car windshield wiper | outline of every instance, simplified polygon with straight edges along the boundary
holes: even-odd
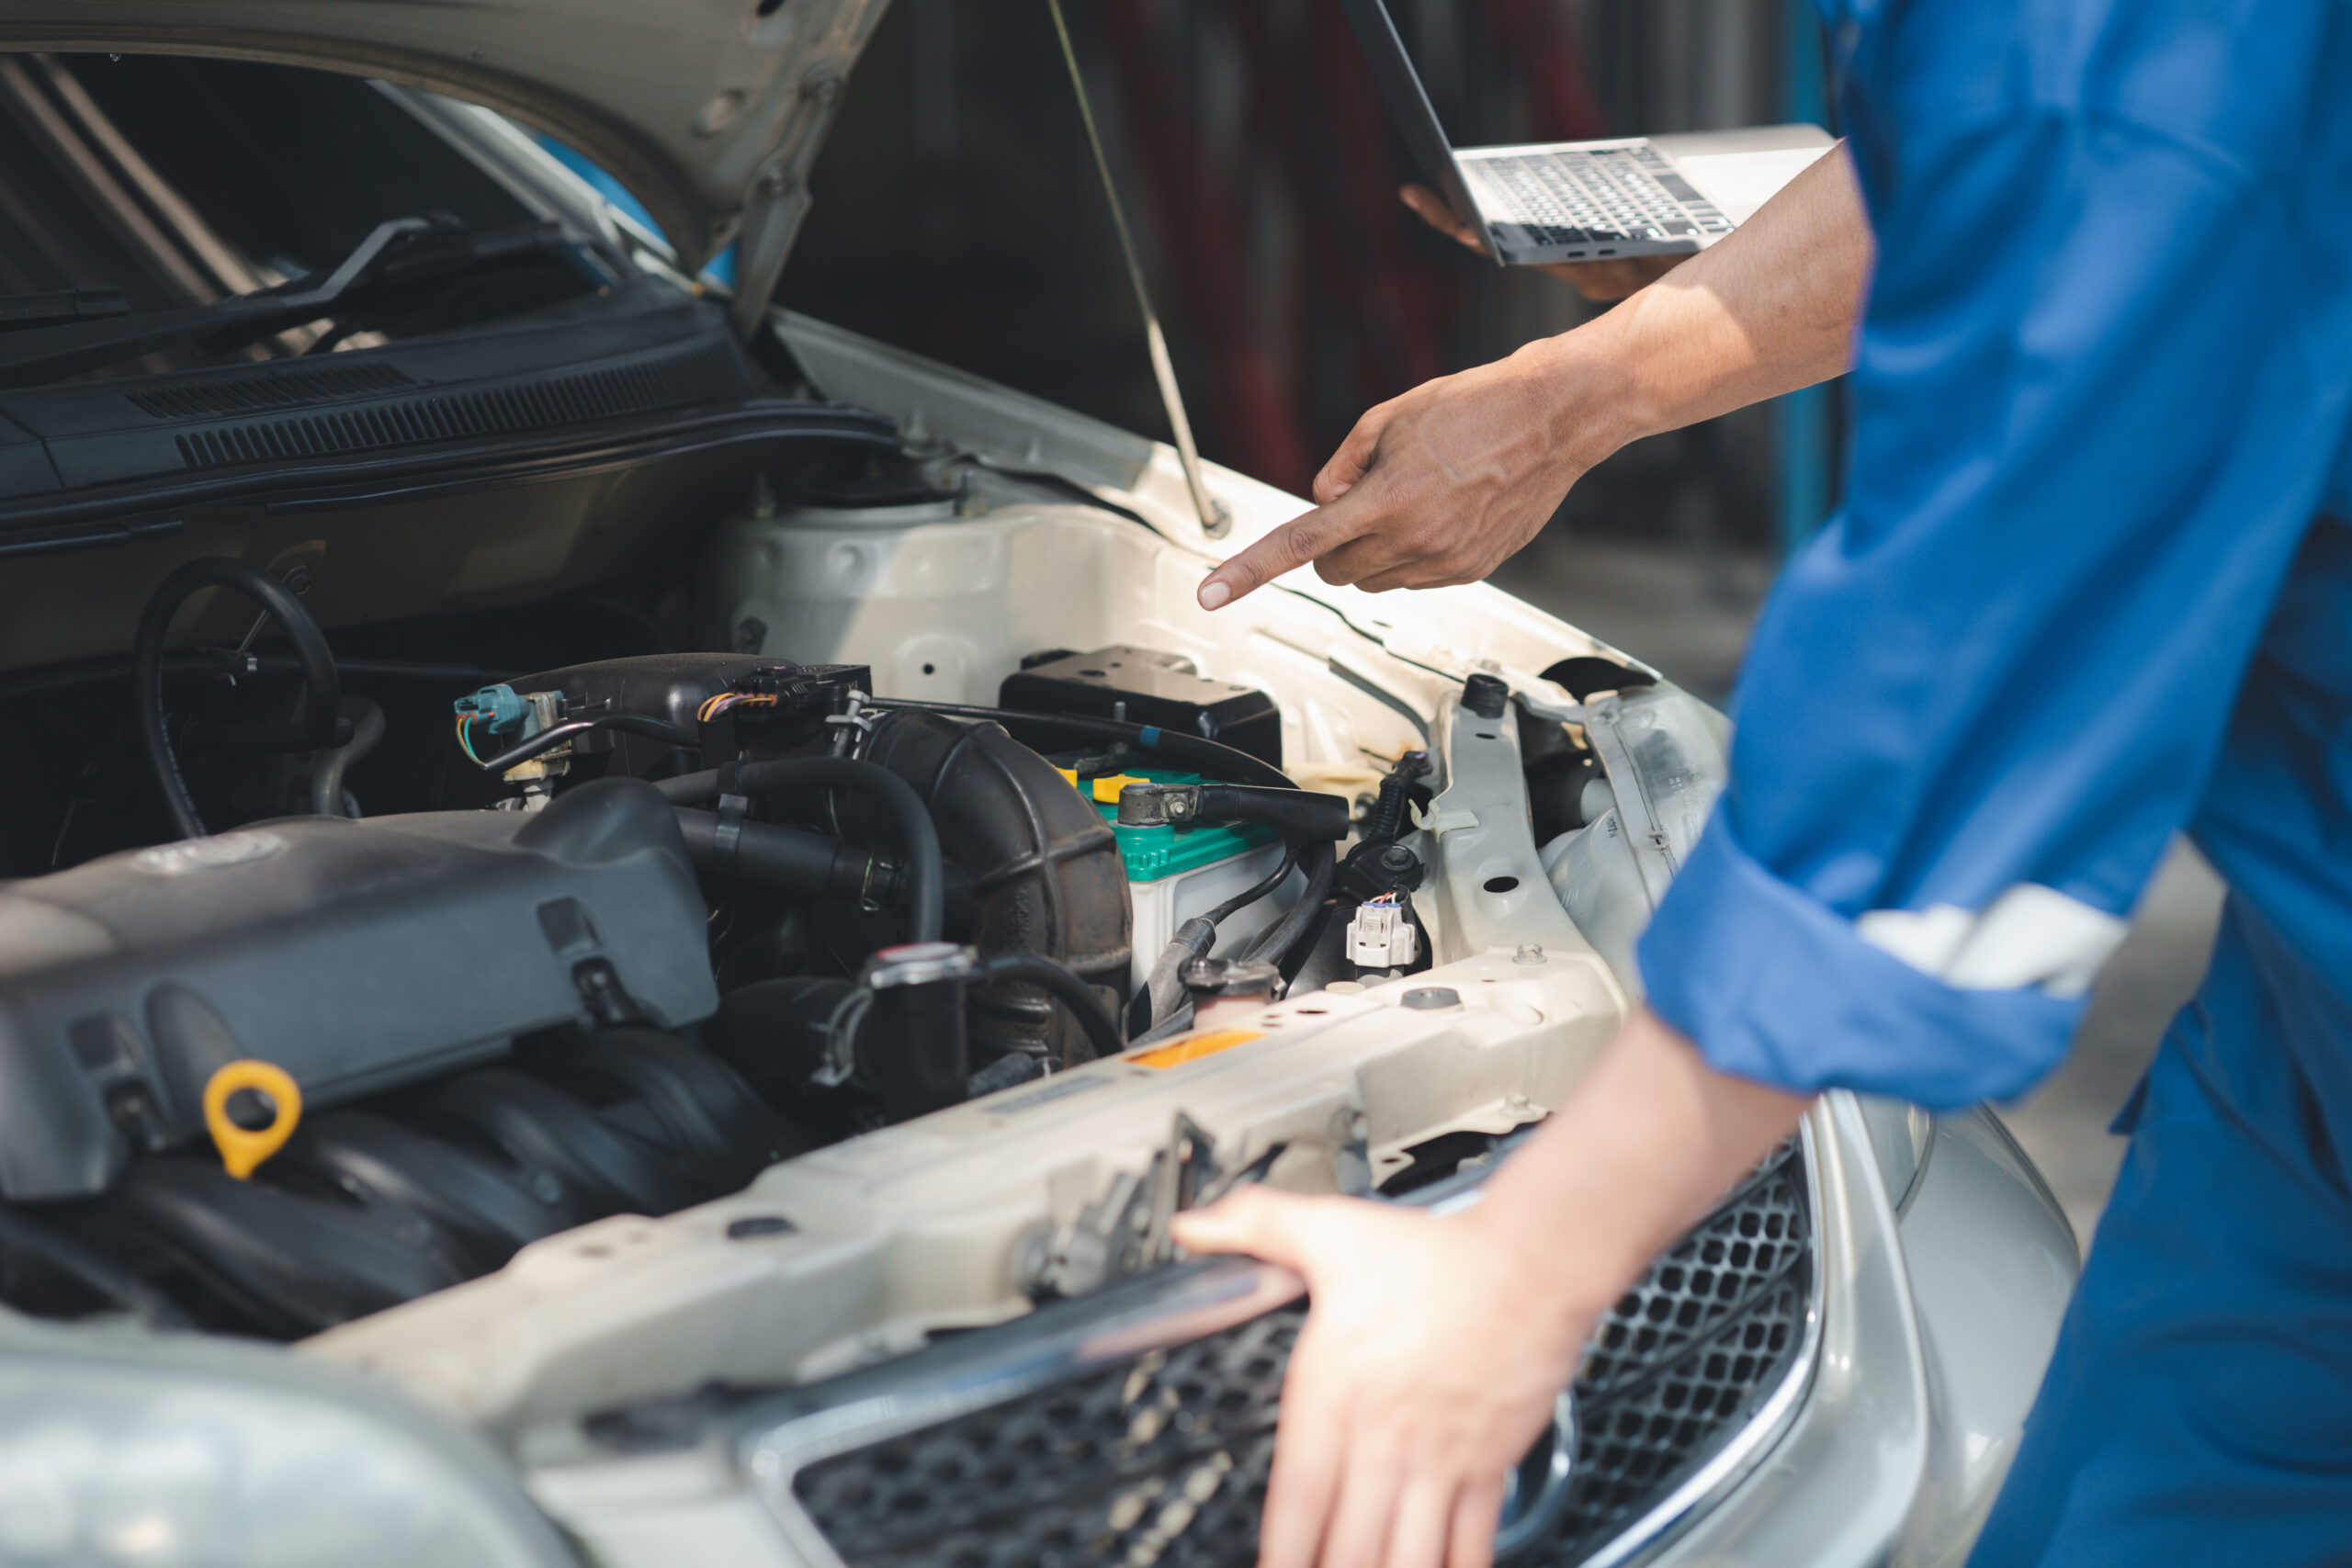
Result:
[[[129,301],[119,288],[72,288],[51,293],[0,297],[0,333],[98,319],[122,317],[130,312]]]
[[[448,219],[404,217],[381,223],[329,274],[307,276],[274,288],[226,298],[202,305],[132,315],[102,314],[103,305],[74,302],[107,291],[79,290],[43,301],[11,301],[48,311],[54,323],[0,333],[0,389],[46,384],[160,351],[190,346],[209,353],[224,352],[390,293],[449,281],[466,274],[570,249],[562,226],[550,222],[476,233],[455,227]]]

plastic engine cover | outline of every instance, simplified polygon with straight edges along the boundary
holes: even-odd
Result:
[[[541,812],[448,812],[363,820],[300,817],[103,859],[70,871],[0,887],[0,1196],[17,1201],[94,1196],[112,1184],[136,1149],[159,1150],[202,1136],[204,1085],[229,1060],[260,1057],[293,1075],[309,1111],[501,1054],[516,1034],[593,1016],[675,1027],[709,1015],[718,1004],[703,932],[706,912],[671,807],[647,784],[611,779],[573,789]]]

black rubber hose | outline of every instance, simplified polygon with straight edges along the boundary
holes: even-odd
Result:
[[[311,803],[313,815],[345,817],[345,779],[350,768],[369,753],[382,739],[388,728],[381,708],[369,700],[354,696],[345,699],[346,715],[356,714],[352,740],[319,756],[311,779]]]
[[[1117,1021],[1096,991],[1073,971],[1052,960],[1032,953],[1001,953],[982,957],[975,969],[976,977],[983,987],[1008,982],[1035,984],[1063,1003],[1084,1032],[1098,1059],[1117,1055],[1125,1046]]]
[[[877,889],[885,870],[877,857],[824,835],[774,824],[742,821],[731,861],[734,871],[747,880],[793,892],[857,897]],[[718,817],[711,811],[680,806],[675,812],[689,854],[698,868],[712,869],[721,862]]]
[[[188,597],[206,586],[230,588],[257,602],[275,617],[292,643],[301,668],[305,697],[303,730],[308,741],[288,750],[323,750],[334,744],[341,696],[338,674],[323,634],[291,590],[258,569],[232,558],[209,556],[187,562],[169,574],[149,598],[137,630],[133,653],[135,723],[171,818],[184,838],[200,838],[207,833],[173,753],[163,705],[162,669],[164,643],[173,617]]]
[[[177,1306],[147,1282],[107,1258],[17,1211],[0,1205],[0,1247],[39,1258],[85,1285],[117,1307],[136,1314],[156,1329],[186,1330],[195,1326]]]
[[[1350,801],[1344,796],[1295,788],[1279,790],[1248,785],[1204,784],[1200,791],[1199,816],[1204,821],[1238,819],[1258,822],[1273,829],[1290,841],[1343,840],[1350,834]]]
[[[615,730],[639,735],[687,750],[699,750],[699,737],[684,728],[650,716],[620,713],[567,721],[548,728],[479,764],[486,772],[503,772],[540,755],[583,734],[602,730]]]
[[[1301,860],[1307,872],[1307,884],[1298,902],[1247,953],[1247,958],[1280,963],[1319,914],[1331,886],[1335,871],[1335,856],[1332,845],[1323,843],[1311,846]]]
[[[735,786],[748,795],[797,788],[847,788],[871,795],[892,815],[899,828],[910,884],[908,941],[925,942],[941,939],[944,906],[944,863],[936,829],[921,798],[907,782],[879,764],[843,758],[816,757],[781,759],[743,763],[736,771]],[[719,772],[709,770],[657,782],[654,787],[675,805],[702,805],[718,799]]]
[[[998,708],[889,698],[870,699],[865,705],[877,709],[917,709],[956,718],[994,720],[1017,732],[1021,727],[1055,728],[1070,735],[1124,741],[1153,752],[1182,769],[1225,782],[1279,789],[1297,789],[1297,785],[1278,769],[1250,753],[1182,731],[1132,724],[1089,716],[1035,713]]]

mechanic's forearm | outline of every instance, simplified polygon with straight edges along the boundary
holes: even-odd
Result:
[[[1644,1008],[1623,1027],[1586,1079],[1544,1127],[1497,1173],[1468,1218],[1538,1260],[1564,1308],[1595,1314],[1609,1305],[1656,1256],[1702,1219],[1729,1188],[1792,1131],[1811,1100],[1715,1072],[1689,1042]]]
[[[1587,325],[1520,351],[1539,373],[1558,376],[1582,419],[1590,417],[1592,378],[1598,372],[1611,386],[1613,427],[1600,437],[1609,449],[1829,378],[1848,367],[1874,251],[1868,218],[1843,146],[1809,166],[1733,233]]]

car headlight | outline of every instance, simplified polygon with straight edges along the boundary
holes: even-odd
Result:
[[[1521,690],[1518,699],[1530,715],[1579,726],[1602,771],[1586,784],[1580,808],[1585,823],[1542,846],[1543,863],[1565,910],[1633,997],[1645,992],[1634,953],[1639,936],[1679,868],[1695,847],[1724,784],[1729,728],[1723,716],[1676,688],[1662,686],[1594,697],[1590,704],[1557,701],[1538,690]]]
[[[12,1568],[156,1563],[173,1568],[359,1568],[430,1563],[435,1568],[548,1568],[576,1562],[553,1528],[534,1510],[493,1454],[473,1438],[351,1379],[256,1347],[94,1337],[21,1322],[0,1324],[0,1562]]]

